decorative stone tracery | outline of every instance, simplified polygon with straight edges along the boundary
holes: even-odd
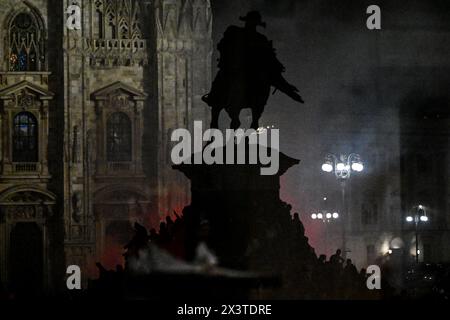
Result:
[[[141,39],[142,37],[140,13],[142,12],[141,1],[133,0],[98,0],[93,1],[94,11],[96,14],[96,21],[98,25],[98,31],[99,33],[98,38],[109,39]]]
[[[147,95],[121,82],[117,82],[95,92],[92,97],[95,102],[97,117],[97,149],[96,176],[128,176],[130,177],[143,175],[142,162],[142,148],[143,120],[142,113]],[[128,118],[131,123],[131,141],[130,156],[116,161],[108,157],[108,147],[112,144],[108,135],[111,128],[107,128],[110,123],[110,119],[118,114]]]
[[[23,10],[17,11],[10,19],[8,26],[8,31],[6,40],[6,44],[8,49],[8,54],[7,58],[9,71],[16,72],[41,71],[46,69],[45,35],[45,30],[43,22],[40,16],[33,10],[27,6]]]

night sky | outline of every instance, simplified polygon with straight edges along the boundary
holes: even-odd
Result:
[[[356,152],[361,154],[368,166],[374,150],[381,153],[389,151],[389,146],[384,151],[383,136],[397,132],[400,125],[391,115],[397,115],[400,102],[414,90],[415,83],[400,85],[394,90],[389,81],[396,82],[391,79],[383,79],[387,74],[378,71],[386,67],[418,69],[425,67],[441,68],[450,66],[449,41],[440,41],[439,32],[450,28],[450,1],[395,1],[317,0],[313,1],[285,0],[212,0],[214,19],[214,39],[216,44],[229,24],[242,25],[238,18],[250,10],[259,10],[268,27],[258,29],[272,40],[280,60],[286,67],[285,78],[298,87],[306,103],[301,106],[279,92],[270,99],[261,122],[265,125],[273,125],[280,129],[280,139],[281,151],[302,161],[300,165],[288,171],[283,179],[282,199],[292,204],[295,210],[300,212],[313,245],[318,243],[322,231],[310,224],[309,215],[319,205],[321,197],[338,191],[337,182],[331,177],[326,177],[320,169],[326,152]],[[379,5],[382,13],[382,31],[373,31],[366,29],[366,8],[373,3]],[[430,30],[437,33],[431,37],[427,34]],[[366,151],[371,147],[371,155]]]

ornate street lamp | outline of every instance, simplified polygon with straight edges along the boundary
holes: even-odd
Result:
[[[337,212],[331,213],[332,212],[321,211],[323,212],[315,213],[311,214],[311,218],[314,220],[322,221],[324,223],[328,223],[333,222],[331,221],[339,218],[339,214]]]
[[[361,159],[360,155],[353,153],[347,156],[347,155],[342,154],[339,158],[333,154],[329,154],[326,156],[324,164],[322,166],[322,170],[329,173],[334,172],[337,179],[342,180],[348,180],[351,176],[352,172],[361,172],[365,169]]]
[[[405,218],[408,223],[414,223],[415,235],[415,241],[416,245],[415,256],[416,263],[420,262],[419,261],[419,254],[420,254],[418,238],[418,232],[419,224],[423,223],[427,223],[429,220],[429,218],[426,213],[426,207],[422,205],[418,205],[418,206],[413,207],[412,212],[413,210],[414,215],[409,215]]]
[[[338,212],[327,212],[327,210],[323,210],[319,212],[311,214],[311,219],[319,222],[324,223],[325,229],[325,250],[328,255],[328,225],[339,218],[339,216]]]
[[[325,161],[322,166],[322,171],[329,173],[334,173],[335,177],[339,181],[341,186],[342,202],[343,215],[342,218],[342,251],[344,259],[347,253],[346,244],[346,220],[348,215],[348,211],[346,201],[346,183],[351,177],[353,172],[363,172],[364,168],[360,155],[355,153],[352,153],[348,155],[342,154],[338,157],[333,154],[329,154],[325,157]]]

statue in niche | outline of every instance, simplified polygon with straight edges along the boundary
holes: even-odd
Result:
[[[87,162],[86,164],[88,173],[89,176],[95,173],[96,151],[96,138],[95,133],[93,129],[89,129],[86,134],[86,145],[85,150],[86,154],[85,158]]]
[[[32,107],[34,103],[34,96],[25,90],[22,90],[18,96],[17,97],[17,104],[20,108],[25,109]]]
[[[72,140],[73,138],[72,145],[72,163],[79,163],[80,161],[80,153],[79,134],[79,126],[77,125],[76,124],[73,128],[73,135]]]
[[[79,223],[81,222],[82,216],[82,201],[80,192],[75,192],[72,196],[72,217],[74,221],[74,222]]]

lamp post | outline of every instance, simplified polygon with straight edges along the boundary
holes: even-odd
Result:
[[[329,173],[334,173],[335,177],[339,181],[341,186],[342,206],[343,215],[342,216],[342,249],[343,257],[345,260],[347,251],[346,246],[346,221],[348,214],[348,210],[346,200],[346,188],[347,182],[351,177],[353,172],[361,172],[364,170],[364,166],[359,155],[355,153],[348,154],[350,155],[341,154],[339,157],[333,154],[328,154],[325,159],[325,161],[322,166],[322,171]]]
[[[427,215],[426,214],[426,209],[423,205],[420,205],[413,207],[412,212],[413,210],[414,215],[409,215],[405,218],[408,223],[414,223],[415,237],[416,250],[415,251],[415,257],[416,263],[419,263],[419,258],[420,250],[419,252],[418,232],[418,228],[420,223],[425,223],[429,221],[429,219]]]
[[[325,250],[328,255],[328,224],[332,222],[333,220],[337,220],[339,218],[339,214],[336,212],[332,213],[325,210],[320,211],[322,212],[316,213],[312,213],[311,215],[311,219],[315,221],[318,221],[324,223],[325,227]]]

